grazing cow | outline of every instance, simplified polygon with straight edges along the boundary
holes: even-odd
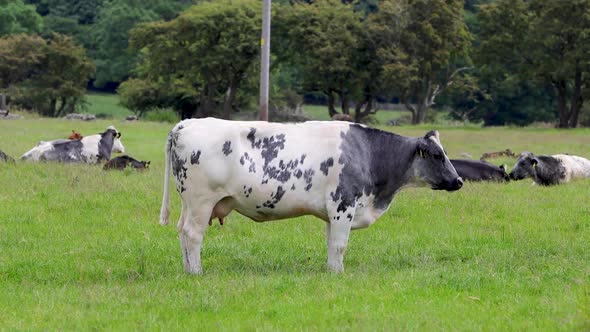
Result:
[[[504,165],[496,166],[487,162],[483,161],[464,159],[450,159],[451,162],[462,179],[468,181],[496,181],[501,182],[510,180],[509,175],[506,173]]]
[[[560,154],[549,156],[536,156],[530,152],[526,151],[521,153],[514,167],[509,174],[512,180],[520,180],[531,176],[536,184],[547,186],[566,183],[574,179],[590,177],[590,160],[582,157]]]
[[[76,130],[72,130],[72,134],[69,135],[68,139],[71,140],[79,140],[83,138],[83,137],[80,133],[75,131]]]
[[[2,151],[0,149],[0,161],[3,162],[9,162],[14,163],[15,161],[14,159]]]
[[[127,155],[123,155],[110,160],[104,165],[103,169],[106,170],[112,169],[123,170],[129,165],[129,166],[138,170],[144,170],[149,169],[150,161],[139,161]]]
[[[327,223],[328,266],[332,271],[344,271],[343,260],[351,229],[368,227],[387,210],[395,194],[406,186],[427,186],[433,189],[452,191],[460,189],[463,183],[443,150],[437,132],[432,131],[419,138],[410,138],[356,124],[343,122],[315,121],[293,124],[230,121],[208,118],[185,120],[177,124],[169,133],[166,145],[163,201],[160,216],[160,224],[169,223],[170,208],[169,197],[169,172],[171,168],[182,203],[182,207],[178,228],[185,269],[191,273],[202,273],[200,254],[203,235],[211,219],[224,217],[234,210],[258,222],[308,215],[314,215]]]
[[[124,147],[120,140],[121,134],[111,125],[104,133],[87,136],[79,140],[66,140],[42,141],[35,147],[21,156],[21,160],[44,161],[78,162],[91,163],[97,163],[101,161],[109,160],[112,152],[124,152]]]

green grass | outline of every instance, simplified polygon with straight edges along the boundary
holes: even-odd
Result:
[[[124,119],[126,116],[133,115],[133,112],[119,104],[119,99],[118,95],[114,94],[98,93],[92,93],[85,95],[88,103],[87,108],[80,113],[85,113],[94,114],[98,116],[100,114],[116,119]]]
[[[554,330],[590,330],[590,179],[550,188],[532,186],[529,180],[506,184],[467,184],[462,190],[452,193],[410,188],[398,193],[389,211],[369,229],[352,232],[345,260],[346,273],[338,275],[327,272],[323,222],[311,217],[257,224],[233,212],[222,227],[216,223],[206,233],[202,256],[205,275],[197,277],[184,274],[175,226],[161,227],[158,222],[162,188],[164,140],[171,125],[143,122],[98,121],[91,123],[42,119],[0,122],[0,149],[17,158],[39,140],[66,137],[72,128],[91,135],[113,124],[120,130],[128,155],[153,162],[150,172],[104,172],[99,166],[22,163],[0,165],[0,328],[8,330],[344,330],[448,330],[459,331]],[[538,153],[570,153],[590,157],[590,129],[571,130],[494,128],[485,129],[440,127],[443,144],[452,158],[465,151],[476,158],[484,152],[510,148],[516,152],[525,149]],[[395,128],[398,133],[413,136],[423,135],[431,126]],[[172,220],[178,219],[180,207],[178,195],[172,192]],[[514,164],[512,159],[493,161]]]

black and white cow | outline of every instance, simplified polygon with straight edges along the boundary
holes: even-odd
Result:
[[[0,151],[0,162],[7,162],[14,163],[15,161],[12,157],[8,155],[1,150]]]
[[[501,182],[510,180],[509,175],[506,173],[504,165],[496,166],[490,163],[484,161],[465,159],[449,159],[462,179],[466,181],[494,181]]]
[[[536,156],[530,152],[526,151],[521,153],[514,167],[509,175],[514,180],[520,180],[528,177],[532,177],[535,183],[541,185],[553,185],[566,183],[574,179],[583,178],[590,178],[590,160],[582,157],[569,155],[560,154],[549,156]]]
[[[101,161],[109,160],[112,152],[124,152],[124,148],[120,140],[121,134],[111,125],[104,133],[87,136],[79,140],[66,140],[42,141],[38,143],[35,147],[21,156],[21,160],[42,161],[77,162],[90,163],[97,163]]]
[[[185,269],[191,273],[202,273],[200,253],[204,233],[211,219],[224,217],[233,210],[256,221],[267,221],[306,215],[313,215],[327,222],[328,267],[334,271],[344,271],[343,260],[351,229],[368,227],[387,210],[395,194],[406,186],[424,186],[451,191],[460,189],[463,183],[443,150],[437,132],[432,131],[419,138],[410,138],[348,122],[334,121],[327,122],[315,121],[293,124],[229,121],[208,118],[186,120],[177,124],[170,132],[167,140],[163,200],[159,222],[164,225],[169,223],[170,208],[169,197],[169,172],[171,167],[182,202],[182,207],[178,228]]]

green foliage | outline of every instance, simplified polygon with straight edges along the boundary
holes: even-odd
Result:
[[[182,114],[183,118],[192,116],[195,111],[201,116],[216,115],[229,118],[241,85],[249,83],[248,77],[255,74],[255,67],[259,52],[260,22],[260,5],[254,1],[236,1],[205,2],[190,8],[177,18],[169,22],[157,22],[141,25],[131,32],[131,47],[142,52],[141,61],[137,71],[138,78],[147,82],[130,88],[134,81],[123,83],[121,90],[123,100],[133,109],[146,109],[155,106],[171,106]],[[142,86],[151,90],[146,94],[152,96],[152,89],[157,89],[156,105],[148,105],[133,103],[133,96],[142,94]]]
[[[141,160],[152,160],[149,172],[107,172],[96,166],[37,163],[0,164],[0,235],[0,320],[5,330],[182,330],[256,330],[263,331],[400,330],[505,331],[509,330],[574,331],[590,329],[589,289],[590,225],[588,220],[590,187],[588,180],[550,188],[530,185],[530,181],[502,184],[468,184],[454,193],[409,188],[398,193],[389,211],[368,229],[353,231],[345,258],[346,273],[335,275],[326,271],[325,224],[312,216],[258,224],[233,212],[221,227],[216,223],[206,231],[203,248],[204,276],[196,277],[184,274],[176,227],[161,227],[157,221],[161,201],[165,138],[172,125],[140,122],[115,124],[120,131],[128,154]],[[481,129],[439,128],[445,149],[454,157],[465,151],[476,157],[486,152],[506,149],[551,153],[566,151],[589,157],[588,130],[521,129],[497,128]],[[63,137],[72,131],[73,121],[44,120],[0,121],[0,142],[11,142],[0,149],[16,157],[41,140]],[[86,135],[100,132],[113,122],[99,121],[92,123],[75,122],[76,129]],[[422,136],[428,129],[424,126],[396,128],[398,134]],[[172,187],[172,218],[178,218],[181,202]]]
[[[575,0],[565,4],[561,1],[514,1],[500,0],[481,7],[480,17],[481,35],[481,44],[478,50],[478,62],[482,68],[483,75],[493,87],[505,84],[505,81],[518,81],[522,84],[536,83],[537,89],[544,89],[547,85],[553,88],[553,103],[559,114],[559,126],[563,128],[576,126],[585,99],[588,95],[588,84],[590,69],[585,63],[586,56],[590,50],[590,16],[586,14],[590,9],[590,0]]]
[[[127,3],[128,1],[115,1],[106,3],[99,13],[97,22],[94,26],[94,36],[97,49],[95,53],[96,65],[97,67],[95,85],[100,88],[109,82],[121,82],[129,76],[137,58],[137,53],[128,52],[128,45],[129,31],[139,23],[157,20],[159,18],[154,12],[149,9]]]
[[[27,33],[35,33],[40,32],[42,24],[42,18],[35,12],[35,6],[27,5],[21,0],[0,0],[0,37],[10,34]]]
[[[34,110],[45,116],[59,116],[67,112],[74,111],[76,106],[83,103],[88,79],[94,70],[94,66],[87,57],[83,48],[74,44],[71,37],[55,34],[51,40],[45,41],[38,36],[16,35],[0,39],[0,72],[4,73],[0,86],[6,91],[16,104],[28,109]]]

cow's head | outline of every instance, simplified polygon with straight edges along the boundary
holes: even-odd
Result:
[[[463,185],[463,181],[448,158],[440,142],[438,131],[430,131],[423,137],[418,139],[414,161],[414,173],[415,179],[425,183],[435,190],[443,190],[452,191],[460,189]]]
[[[500,170],[497,174],[498,179],[501,181],[510,181],[510,177],[508,173],[506,171],[506,165],[503,164],[498,166]]]
[[[535,172],[535,168],[538,163],[538,160],[531,152],[525,151],[520,154],[514,167],[509,175],[511,179],[516,180],[521,180],[528,177],[533,176],[534,172]]]
[[[107,129],[108,131],[113,130],[114,132],[114,138],[112,150],[113,153],[124,153],[125,149],[120,139],[121,135],[121,133],[117,131],[115,127],[110,125]]]

